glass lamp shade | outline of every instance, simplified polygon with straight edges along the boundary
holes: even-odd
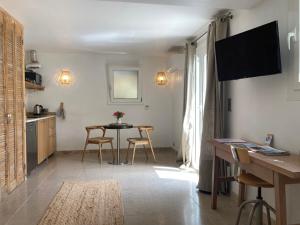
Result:
[[[60,74],[58,78],[58,81],[60,85],[64,86],[68,86],[72,84],[74,80],[74,79],[70,71],[71,70],[63,69]]]
[[[155,78],[156,84],[160,86],[162,86],[166,85],[168,81],[167,78],[166,73],[164,72],[158,72]]]

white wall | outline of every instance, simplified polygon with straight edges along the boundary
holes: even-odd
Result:
[[[172,91],[172,110],[173,114],[172,123],[172,146],[177,152],[182,150],[181,149],[181,138],[182,130],[183,116],[184,82],[184,69],[185,55],[183,54],[172,54],[170,56],[168,64],[171,68],[176,70],[174,73],[170,74],[170,87]]]
[[[239,10],[234,12],[234,17],[231,23],[231,33],[235,34],[275,20],[279,21],[280,36],[281,42],[281,50],[283,65],[283,73],[279,75],[253,78],[234,81],[228,83],[228,96],[232,98],[232,112],[227,115],[227,126],[228,136],[233,137],[244,137],[257,142],[262,142],[267,133],[273,133],[275,138],[275,147],[285,149],[298,154],[300,153],[300,141],[299,137],[300,131],[300,122],[299,118],[300,112],[300,102],[294,101],[287,101],[287,77],[292,75],[288,73],[287,63],[288,53],[286,41],[288,18],[288,1],[278,0],[265,0],[255,8],[250,10]],[[292,185],[288,187],[288,213],[289,223],[295,223],[300,221],[299,206],[300,208],[300,196],[299,185]],[[274,195],[273,191],[264,191],[264,195],[267,200],[274,203]],[[255,190],[251,190],[249,197],[254,198],[255,194]]]
[[[152,136],[155,147],[171,147],[172,143],[172,101],[170,88],[162,88],[155,85],[154,80],[154,76],[157,71],[166,68],[166,58],[137,57],[125,55],[123,56],[107,56],[92,54],[73,54],[51,53],[43,53],[39,52],[39,60],[43,67],[38,72],[42,74],[45,87],[45,90],[40,92],[27,91],[27,110],[30,112],[35,104],[41,104],[52,112],[58,109],[60,102],[64,102],[66,113],[66,120],[57,119],[57,140],[58,150],[82,150],[86,134],[84,127],[88,125],[105,124],[116,122],[112,115],[114,111],[119,110],[126,113],[123,122],[131,123],[136,125],[141,124],[148,124],[153,125],[155,129]],[[142,78],[143,88],[143,105],[111,105],[107,104],[106,64],[139,66]],[[70,87],[61,87],[56,84],[55,75],[61,68],[71,68],[76,80],[74,85]],[[127,136],[137,136],[136,130],[123,130],[121,133],[122,147],[127,147],[126,140]],[[115,136],[115,131],[109,131],[108,135]],[[149,109],[145,110],[145,105],[149,105]]]

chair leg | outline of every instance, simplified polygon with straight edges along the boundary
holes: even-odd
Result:
[[[115,156],[114,152],[113,143],[111,142],[110,141],[112,154],[113,160],[113,164],[115,161]]]
[[[153,147],[151,141],[149,141],[149,145],[153,156],[154,161],[156,162],[157,161],[155,155]]]
[[[263,201],[263,205],[265,206],[267,213],[267,215],[268,225],[271,225],[271,218],[270,214],[271,210],[274,214],[276,214],[276,210],[270,206],[267,202]]]
[[[240,206],[238,214],[237,219],[235,224],[238,225],[239,225],[241,215],[244,208],[247,204],[244,204]]]
[[[98,152],[98,160],[100,157],[100,150]],[[99,146],[99,149],[103,149],[102,148],[102,144],[100,144],[101,146],[101,148]]]
[[[253,200],[251,201],[247,201],[242,203],[239,208],[238,216],[236,221],[236,225],[239,225],[240,219],[242,212],[246,205],[254,203],[257,203],[257,200]]]
[[[253,207],[250,213],[248,220],[248,225],[251,225],[253,220],[254,214],[256,210],[256,208],[262,203],[258,202],[253,206]]]
[[[126,154],[126,163],[128,163],[128,161],[129,153],[131,144],[132,143],[128,142],[128,146]]]
[[[242,207],[240,207],[238,215],[237,219],[236,217],[235,225],[239,225],[240,223],[241,216],[243,211],[244,206]]]
[[[84,148],[84,149],[82,153],[82,157],[81,161],[83,162],[85,154],[85,153],[88,143],[86,141]]]
[[[262,201],[258,204],[256,216],[258,217],[254,218],[258,221],[255,223],[263,225],[263,201]]]
[[[271,220],[270,211],[269,207],[266,207],[267,215],[268,225],[271,225]]]
[[[144,150],[146,158],[147,162],[149,158],[148,155],[147,150],[145,145],[143,145]]]
[[[276,210],[270,206],[267,202],[264,201],[263,203],[266,208],[269,208],[270,212],[274,212],[272,213],[276,214]]]
[[[98,156],[100,156],[100,162],[102,165],[102,144],[99,144],[99,151]]]
[[[132,163],[131,163],[133,166],[134,162],[135,154],[136,148],[136,144],[134,144],[133,154],[132,159]]]

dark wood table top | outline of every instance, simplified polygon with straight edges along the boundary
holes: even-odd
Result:
[[[119,123],[112,123],[110,124],[102,126],[106,129],[128,129],[133,128],[133,125],[125,123],[117,124]]]

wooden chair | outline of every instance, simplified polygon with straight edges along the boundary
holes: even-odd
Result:
[[[154,129],[152,126],[138,126],[134,127],[137,128],[139,132],[140,137],[130,138],[127,139],[128,143],[128,148],[126,157],[126,161],[128,162],[128,158],[129,152],[131,145],[135,146],[133,147],[132,164],[134,163],[134,159],[135,155],[136,147],[140,145],[143,145],[146,157],[147,161],[148,160],[148,156],[147,152],[146,145],[149,145],[151,150],[154,161],[156,161],[156,159],[150,136]],[[146,135],[144,138],[143,133],[147,134]]]
[[[273,185],[251,174],[247,173],[239,173],[237,170],[244,166],[251,163],[251,159],[249,155],[248,149],[231,146],[231,150],[233,158],[235,162],[235,175],[237,181],[242,184],[257,187],[257,195],[256,200],[252,200],[246,201],[240,205],[238,216],[236,221],[236,225],[238,225],[240,221],[241,214],[246,205],[253,204],[253,206],[248,219],[248,225],[251,225],[252,223],[255,211],[257,210],[257,218],[258,220],[256,224],[260,224],[263,225],[263,207],[267,208],[266,209],[267,215],[268,225],[271,225],[271,221],[270,212],[276,213],[275,209],[272,208],[267,202],[263,200],[261,192],[261,188],[272,188]]]
[[[115,159],[113,145],[112,140],[113,142],[113,138],[111,137],[105,137],[106,129],[102,126],[89,126],[85,128],[87,132],[86,142],[85,143],[84,149],[82,155],[82,161],[84,160],[85,152],[88,144],[97,144],[99,147],[98,158],[100,158],[100,162],[102,163],[102,145],[105,144],[109,144],[110,142],[113,159],[113,162]],[[91,131],[94,131],[92,130],[96,130],[100,131],[100,136],[92,137],[90,137]],[[102,131],[102,136],[101,134]]]

